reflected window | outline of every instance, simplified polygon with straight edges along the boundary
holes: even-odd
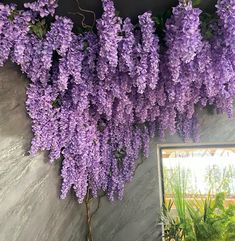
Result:
[[[189,198],[196,195],[206,196],[209,192],[212,196],[225,191],[227,197],[227,201],[235,201],[235,146],[193,146],[191,147],[171,147],[161,148],[161,152],[163,181],[163,191],[165,199],[169,199],[172,198],[172,185],[178,182],[185,194],[185,196]]]

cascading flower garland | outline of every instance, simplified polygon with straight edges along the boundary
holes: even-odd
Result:
[[[139,16],[139,26],[134,26],[129,18],[123,19],[117,15],[112,0],[102,0],[104,12],[101,19],[97,20],[97,33],[87,31],[81,34],[74,34],[72,21],[65,17],[55,16],[56,0],[40,0],[25,4],[25,10],[17,10],[16,5],[0,5],[0,64],[3,65],[8,58],[20,66],[22,72],[27,74],[30,81],[27,91],[27,110],[32,120],[32,128],[34,135],[30,152],[33,156],[40,150],[48,150],[50,162],[62,157],[63,161],[61,173],[62,179],[61,198],[65,198],[72,187],[80,204],[88,193],[97,198],[99,191],[104,191],[110,200],[123,197],[125,183],[131,182],[137,165],[136,161],[142,151],[148,156],[150,139],[157,133],[163,138],[165,131],[178,132],[187,140],[192,137],[198,141],[198,125],[195,110],[196,105],[202,107],[213,105],[219,113],[225,112],[231,117],[235,92],[235,0],[218,0],[217,9],[217,19],[209,22],[205,32],[201,25],[201,10],[193,7],[191,1],[183,2],[173,9],[173,14],[166,22],[164,45],[160,44],[152,14],[147,12]],[[47,21],[49,14],[54,18],[49,27]]]

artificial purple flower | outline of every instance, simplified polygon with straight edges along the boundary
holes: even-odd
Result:
[[[100,45],[98,63],[97,68],[97,72],[99,79],[104,80],[108,72],[114,72],[118,65],[118,45],[122,37],[120,36],[121,30],[121,18],[117,17],[116,14],[113,1],[111,0],[103,0],[102,3],[104,12],[101,19],[97,20],[97,27],[99,39],[99,43]]]
[[[234,0],[218,0],[218,2],[216,6],[217,10],[217,13],[220,18],[222,31],[224,35],[224,40],[226,44],[227,47],[230,47],[234,54],[235,52],[235,4]]]
[[[136,47],[137,58],[136,67],[136,72],[137,74],[136,79],[138,91],[141,94],[143,94],[146,87],[150,87],[151,89],[155,89],[158,81],[159,75],[159,57],[158,53],[159,49],[159,42],[158,38],[155,33],[154,23],[152,19],[152,15],[151,12],[147,12],[140,16],[139,15],[140,33],[141,34],[140,41]]]
[[[197,53],[199,53],[202,47],[202,37],[200,31],[200,21],[199,17],[201,10],[197,8],[193,8],[191,2],[186,4],[180,3],[177,7],[173,8],[173,14],[170,19],[167,20],[166,25],[166,44],[168,48],[167,54],[169,55],[169,68],[171,76],[174,82],[180,82],[180,68],[181,64],[188,63],[194,59]]]
[[[61,198],[65,198],[68,192],[73,189],[79,203],[82,203],[88,193],[95,198],[102,189],[111,201],[123,198],[125,185],[133,179],[140,154],[148,157],[151,138],[157,133],[163,138],[166,133],[174,134],[178,132],[187,142],[192,136],[195,142],[199,140],[198,124],[195,107],[214,106],[218,113],[226,112],[228,116],[232,116],[235,87],[234,22],[234,1],[220,0],[217,5],[219,20],[210,25],[214,36],[208,40],[202,38],[199,17],[201,10],[192,7],[191,1],[187,4],[180,3],[173,11],[173,16],[166,22],[166,45],[160,47],[151,13],[147,12],[139,16],[139,28],[135,27],[127,17],[124,21],[116,15],[113,0],[103,0],[104,13],[97,23],[98,34],[91,31],[77,35],[72,32],[73,24],[69,18],[56,16],[45,36],[37,36],[32,30],[32,26],[37,23],[39,18],[54,14],[57,2],[53,0],[39,0],[32,3],[25,4],[26,10],[16,11],[16,5],[0,5],[0,66],[10,57],[13,62],[17,63],[30,80],[27,90],[26,108],[32,121],[33,139],[30,153],[34,155],[39,151],[48,150],[50,162],[62,157],[62,166],[61,175],[62,179]]]
[[[26,3],[25,2],[24,7],[29,9],[34,12],[40,15],[41,18],[45,17],[49,15],[54,16],[55,12],[55,10],[58,6],[57,2],[59,1],[57,0],[40,0],[30,3]]]

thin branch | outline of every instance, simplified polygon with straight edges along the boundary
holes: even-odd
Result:
[[[135,169],[134,174],[134,176],[137,170],[144,162],[146,158],[143,156],[143,153],[141,156],[141,161],[137,164]]]
[[[94,11],[89,10],[85,9],[80,6],[79,0],[75,0],[77,3],[79,10],[84,12],[89,13],[93,15],[93,22],[91,26],[92,26],[92,29],[95,25],[96,19],[96,15]]]
[[[69,12],[69,14],[74,15],[78,15],[82,17],[81,24],[83,28],[91,28],[93,27],[84,23],[85,19],[85,15],[79,12]]]
[[[87,231],[87,241],[93,241],[92,226],[92,219],[94,216],[98,211],[100,207],[101,199],[103,197],[107,194],[105,193],[101,194],[103,195],[98,196],[98,201],[96,209],[91,213],[90,204],[93,199],[90,194],[90,192],[88,188],[85,202],[86,212],[87,226],[88,230]]]
[[[88,189],[85,202],[86,209],[87,225],[88,230],[87,233],[87,241],[93,241],[92,232],[91,219],[90,206],[90,202],[91,198],[90,197],[90,193]]]
[[[101,199],[102,198],[106,196],[106,193],[103,193],[103,194],[97,197],[98,201],[96,209],[94,210],[91,216],[91,220],[93,217],[98,211],[100,207]]]
[[[96,21],[96,15],[94,11],[84,9],[81,7],[80,6],[79,0],[75,0],[77,4],[79,11],[77,12],[69,12],[69,14],[78,15],[82,17],[82,19],[81,23],[83,28],[89,28],[93,29],[95,25]],[[89,25],[85,23],[86,17],[83,13],[80,12],[82,12],[89,13],[93,15],[93,21],[92,25]]]

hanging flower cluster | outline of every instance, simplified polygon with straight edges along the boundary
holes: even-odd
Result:
[[[78,35],[72,32],[73,24],[71,20],[65,17],[55,16],[56,0],[39,0],[25,5],[25,10],[18,11],[15,5],[0,5],[0,62],[1,66],[9,58],[20,66],[22,72],[26,73],[30,81],[27,92],[27,109],[32,121],[33,137],[31,151],[33,155],[42,150],[48,150],[51,162],[62,157],[63,163],[61,173],[62,179],[61,198],[65,198],[72,187],[79,202],[82,202],[89,191],[95,198],[101,190],[106,192],[109,199],[122,198],[125,184],[132,180],[136,167],[136,162],[141,151],[148,157],[150,139],[158,132],[162,138],[167,131],[180,133],[186,140],[192,137],[198,139],[198,125],[194,106],[212,105],[220,112],[227,112],[231,117],[233,100],[235,93],[235,0],[219,0],[217,6],[218,20],[210,23],[208,29],[212,33],[209,39],[204,36],[200,22],[201,11],[190,4],[181,3],[173,9],[173,15],[166,21],[165,42],[161,49],[151,11],[140,15],[138,27],[133,25],[129,18],[123,19],[117,15],[112,0],[103,0],[103,14],[101,19],[97,20],[97,33],[87,32]],[[52,15],[54,20],[48,29],[46,17]]]

